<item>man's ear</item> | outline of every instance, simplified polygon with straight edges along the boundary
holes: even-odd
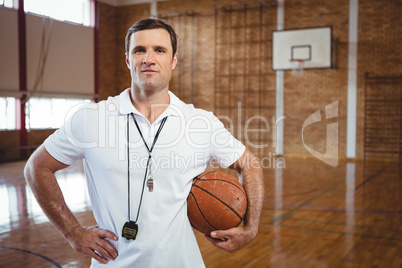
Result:
[[[177,53],[176,53],[173,58],[172,63],[172,70],[174,70],[177,64]]]
[[[129,70],[130,68],[130,63],[126,52],[125,54],[125,61],[128,68]]]

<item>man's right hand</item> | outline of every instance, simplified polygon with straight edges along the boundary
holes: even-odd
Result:
[[[74,232],[67,236],[66,238],[74,250],[78,251],[77,252],[85,254],[91,257],[104,264],[108,263],[109,259],[114,260],[118,255],[117,250],[107,241],[104,239],[107,238],[117,242],[118,238],[114,233],[109,231],[101,229],[97,226],[89,227],[80,227],[75,228]]]

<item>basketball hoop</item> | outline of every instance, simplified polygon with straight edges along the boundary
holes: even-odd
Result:
[[[294,66],[292,70],[292,75],[303,76],[304,66],[305,60],[303,59],[291,59],[290,62],[292,62],[293,66]]]

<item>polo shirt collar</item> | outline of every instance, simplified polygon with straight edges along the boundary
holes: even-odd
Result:
[[[130,88],[129,88],[125,90],[119,95],[119,108],[120,114],[126,115],[132,113],[136,114],[141,115],[141,114],[135,107],[131,102],[129,91],[130,91]],[[179,110],[183,110],[185,103],[184,103],[176,96],[170,91],[168,91],[168,93],[170,97],[170,103],[166,110],[162,113],[166,116],[180,116]]]

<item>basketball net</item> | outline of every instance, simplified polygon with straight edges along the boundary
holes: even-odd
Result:
[[[294,66],[292,70],[292,75],[299,76],[303,76],[304,69],[304,65],[305,61],[303,60],[290,60],[293,64]]]

